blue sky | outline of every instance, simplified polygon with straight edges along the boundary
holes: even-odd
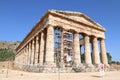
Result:
[[[85,14],[95,21],[102,25],[102,26],[106,28],[106,34],[105,32],[106,38],[106,47],[108,52],[110,52],[113,58],[111,59],[118,61],[120,61],[120,40],[120,35],[119,37],[120,31],[120,0],[0,0],[0,40],[10,41],[14,41],[16,40],[21,42],[26,35],[44,14],[47,10],[51,9],[62,10],[74,11],[81,12]]]

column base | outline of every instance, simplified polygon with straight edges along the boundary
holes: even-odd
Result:
[[[56,67],[56,63],[52,62],[45,62],[43,66],[45,67],[43,68],[52,68]]]
[[[90,68],[94,67],[93,64],[85,64],[85,66]]]
[[[43,73],[54,73],[55,71],[56,64],[53,62],[45,62],[43,65]]]
[[[47,73],[57,73],[58,72],[65,73],[68,72],[66,73],[70,72],[68,73],[75,72],[98,72],[99,71],[99,67],[97,65],[89,64],[81,64],[80,62],[79,66],[74,66],[74,65],[71,67],[56,67],[56,64],[54,63],[50,63],[49,61],[48,65],[46,62],[44,65],[37,64],[39,65],[25,65],[21,66],[21,68],[20,69],[25,71],[32,72]],[[105,71],[110,71],[115,69],[113,68],[108,64],[106,65],[105,66]]]
[[[80,63],[79,66],[76,66],[76,64],[73,68],[74,71],[77,72],[94,72],[98,71],[98,67],[97,67],[92,64],[84,64]]]
[[[110,65],[108,64],[103,64],[107,67],[110,67]]]
[[[64,62],[60,62],[60,68],[65,68],[65,63]]]

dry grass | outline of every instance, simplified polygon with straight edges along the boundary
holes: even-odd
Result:
[[[100,76],[99,72],[95,72],[79,73],[35,73],[20,71],[16,70],[12,70],[12,69],[9,65],[10,69],[6,69],[7,65],[8,62],[0,62],[0,80],[120,80],[120,71],[105,72],[105,76],[103,77]],[[7,72],[8,70],[8,74],[7,76]],[[119,68],[120,69],[119,67],[116,68]],[[10,64],[11,66],[11,63]]]
[[[120,65],[114,64],[111,65],[111,66],[118,70],[119,72],[120,70]]]
[[[10,70],[9,68],[8,72],[8,76],[7,73],[7,69],[1,69],[5,71],[3,72],[0,71],[0,80],[120,80],[120,71],[105,72],[105,76],[103,77],[102,78],[99,74],[99,72],[94,72],[80,73],[33,73],[21,71],[14,70]]]

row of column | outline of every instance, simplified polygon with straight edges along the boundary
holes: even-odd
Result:
[[[44,44],[45,46],[44,33],[42,32],[36,36],[35,37],[34,39],[29,42],[28,47],[29,45],[28,52],[29,50],[28,54],[27,59],[28,57],[28,65],[37,65],[38,64],[43,65],[43,62],[44,58],[43,60],[44,56]]]
[[[54,62],[54,27],[50,26],[47,29],[47,34],[46,36],[44,32],[42,32],[34,37],[24,48],[24,49],[20,51],[25,55],[23,58],[23,63],[30,65],[33,65],[38,64],[43,65],[43,63],[46,63],[48,65],[52,65],[56,64]],[[81,62],[80,48],[79,37],[79,33],[74,33],[74,38],[73,42],[74,50],[74,61],[76,65],[79,65]],[[84,46],[85,50],[84,48],[85,56],[85,63],[88,64],[92,64],[92,61],[90,51],[90,40],[88,35],[85,35],[84,38]],[[100,63],[100,59],[98,51],[98,44],[97,39],[95,36],[93,39],[93,56],[94,62],[95,64],[99,64]],[[104,39],[101,39],[100,44],[101,48],[102,60],[102,62],[105,64],[109,63],[107,61],[107,59],[105,44]],[[61,51],[62,49],[61,53],[63,56],[63,45],[61,45]],[[62,58],[61,59],[64,57],[62,56],[61,56]]]
[[[90,37],[88,35],[84,35],[84,47],[85,61],[86,64],[92,64],[92,62],[90,50]],[[78,66],[81,62],[80,48],[79,39],[79,35],[80,34],[76,33],[74,35],[74,47],[75,61],[74,60],[75,64],[78,64]],[[95,64],[97,64],[101,63],[100,60],[100,58],[98,50],[98,41],[97,37],[95,37],[92,39],[93,51],[92,49],[93,54],[92,52],[93,59],[93,63]],[[100,49],[102,59],[102,63],[107,65],[108,64],[106,50],[105,43],[104,39],[101,39],[100,42],[100,47],[101,51]]]
[[[90,46],[90,36],[86,35],[84,35],[84,47],[85,61],[86,64],[92,64],[92,59],[94,64],[98,64],[101,63],[100,57],[98,49],[98,38],[94,36],[92,40],[93,49],[92,52],[92,58],[91,60]],[[80,51],[81,47],[80,49],[79,33],[75,32],[74,33],[73,44],[74,54],[73,52],[74,56],[74,64],[77,65],[81,64],[81,54],[80,56],[81,52],[80,54],[81,49]],[[106,50],[105,43],[104,39],[101,38],[100,43],[100,47],[101,51],[100,49],[102,59],[102,63],[107,65],[108,64]],[[61,60],[63,63],[63,55],[64,57],[63,53],[64,55],[63,50],[63,41],[61,41],[62,45],[61,43]],[[66,30],[62,30],[62,36],[63,34],[65,31]]]
[[[36,65],[38,64],[43,65],[43,63],[47,63],[45,64],[50,65],[54,63],[54,28],[51,26],[50,25],[47,29],[47,35],[43,32],[41,32],[32,39],[19,53],[20,53],[21,56],[22,55],[22,59],[21,57],[20,55],[20,58],[22,62],[21,63],[29,65]],[[19,56],[18,57],[19,59]]]

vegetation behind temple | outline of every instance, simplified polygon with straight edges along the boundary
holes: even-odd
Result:
[[[12,58],[12,61],[15,57],[15,55],[12,49],[0,49],[0,61],[4,61],[11,60]]]
[[[111,64],[120,64],[120,62],[118,61],[112,61],[112,56],[108,51],[107,53],[108,63]],[[85,61],[85,58],[83,53],[81,56],[82,63],[86,62]],[[100,59],[102,62],[102,58],[100,53]],[[92,52],[91,55],[92,57]]]
[[[0,41],[0,61],[6,61],[10,59],[14,59],[15,57],[14,50],[20,43],[20,41],[10,41],[12,42],[4,41]]]

